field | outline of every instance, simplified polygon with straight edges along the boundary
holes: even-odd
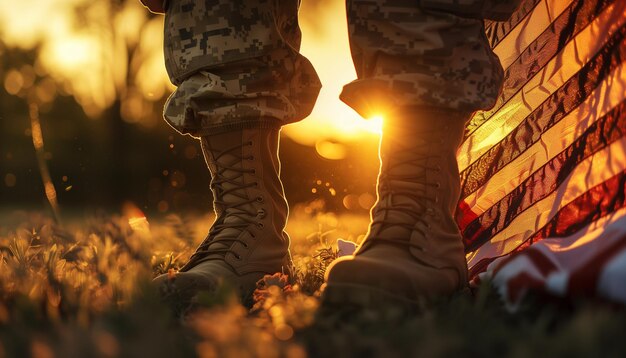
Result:
[[[519,312],[507,313],[489,284],[477,289],[473,297],[461,296],[451,298],[409,315],[386,306],[374,311],[360,311],[353,308],[319,307],[320,288],[325,267],[336,256],[336,238],[358,241],[366,230],[368,219],[365,215],[342,215],[325,212],[318,202],[293,208],[288,230],[292,238],[292,250],[298,271],[295,285],[285,285],[284,279],[278,276],[265,279],[265,288],[257,292],[258,303],[250,311],[241,306],[227,288],[214,297],[202,297],[199,310],[182,318],[175,317],[161,301],[150,283],[152,277],[181,265],[202,239],[212,220],[210,216],[168,216],[147,220],[129,211],[126,215],[93,215],[87,218],[79,217],[59,225],[42,213],[4,212],[0,223],[0,356],[11,357],[229,357],[382,356],[387,357],[506,356],[621,357],[626,355],[626,314],[623,309],[598,302],[580,301],[557,302],[536,297],[529,299]]]

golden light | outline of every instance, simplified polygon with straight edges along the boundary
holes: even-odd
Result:
[[[94,61],[97,61],[96,57],[98,52],[98,46],[94,41],[86,36],[65,37],[62,41],[52,42],[46,50],[46,54],[48,57],[49,64],[55,66],[55,68],[68,74],[80,71],[80,67],[92,65]]]
[[[19,71],[15,70],[10,70],[5,77],[4,83],[4,87],[7,93],[13,95],[17,95],[23,87],[24,83],[24,79],[22,75]]]
[[[314,65],[323,85],[315,107],[309,117],[300,122],[286,127],[284,132],[298,142],[307,145],[316,145],[321,140],[332,138],[337,141],[348,142],[367,139],[376,140],[381,131],[382,119],[366,120],[362,119],[356,112],[339,100],[339,95],[344,85],[356,79],[356,73],[351,59],[348,38],[345,2],[341,0],[332,0],[317,5],[313,2],[303,2],[300,11],[300,23],[303,35],[301,51]]]
[[[376,115],[366,120],[364,124],[362,124],[362,127],[368,131],[372,133],[378,134],[382,134],[383,120],[383,116],[381,115]]]
[[[336,160],[344,159],[347,154],[345,146],[343,144],[329,141],[325,140],[318,140],[315,145],[316,150],[319,155],[327,159]]]
[[[4,1],[0,2],[0,27],[2,31],[3,41],[10,46],[14,46],[22,48],[32,48],[39,42],[62,35],[65,27],[69,27],[71,18],[70,10],[72,6],[83,0],[50,0],[46,1],[38,0],[21,0],[19,1]]]
[[[124,108],[131,120],[146,121],[146,116],[153,116],[156,123],[160,115],[139,104],[138,100],[159,101],[172,90],[166,75],[162,53],[163,17],[147,18],[147,12],[138,1],[125,3],[120,11],[112,13],[112,6],[103,0],[95,1],[81,19],[74,9],[92,3],[86,0],[25,0],[17,2],[0,4],[0,30],[3,34],[3,40],[10,46],[32,48],[37,42],[42,44],[39,66],[61,84],[57,90],[73,94],[89,116],[95,116],[110,105],[117,95],[126,91],[119,84],[126,79],[126,70],[134,72],[139,96],[131,97]],[[301,6],[299,19],[303,35],[301,51],[314,65],[323,84],[317,103],[310,116],[301,122],[285,127],[284,133],[299,143],[314,146],[321,141],[338,142],[377,141],[382,127],[380,118],[365,120],[338,99],[343,86],[356,78],[349,48],[345,4],[344,0],[327,0],[323,2],[304,1]],[[338,147],[321,143],[320,152],[323,156],[337,158],[343,155]],[[138,44],[136,57],[129,63],[124,51],[118,52],[124,41],[129,44]],[[14,94],[22,87],[19,76],[14,74],[2,84]],[[42,89],[42,99],[52,99]],[[86,25],[79,25],[79,21],[87,21]]]
[[[142,55],[142,61],[141,65],[137,70],[137,78],[141,79],[137,84],[142,93],[151,101],[158,101],[164,96],[174,91],[175,87],[170,83],[164,65],[164,57],[162,47],[163,17],[157,17],[145,23],[139,42],[139,51]]]
[[[111,79],[109,66],[106,62],[106,49],[96,35],[85,33],[74,33],[58,39],[49,40],[42,49],[40,58],[43,66],[47,69],[54,78],[61,82],[68,83],[72,93],[88,115],[95,116],[112,103],[116,94],[115,84]]]

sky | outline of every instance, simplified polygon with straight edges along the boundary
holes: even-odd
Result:
[[[35,71],[45,71],[62,84],[61,88],[75,96],[88,115],[95,116],[112,103],[117,93],[123,93],[130,118],[139,118],[148,112],[152,121],[160,113],[144,111],[143,101],[157,100],[172,91],[164,69],[162,50],[162,17],[158,16],[146,21],[147,12],[138,1],[126,3],[124,10],[112,20],[106,21],[110,9],[109,0],[21,0],[13,2],[6,1],[0,2],[0,31],[5,42],[12,47],[32,48],[37,43],[42,43],[41,56]],[[284,133],[301,144],[314,145],[328,156],[341,157],[341,150],[336,143],[370,140],[380,133],[382,119],[364,120],[338,99],[342,86],[356,78],[349,51],[344,0],[303,0],[300,11],[300,23],[303,35],[301,52],[313,63],[323,83],[323,88],[313,112],[306,120],[284,127]],[[121,87],[125,79],[128,61],[119,39],[137,45],[138,56],[130,64],[136,79],[133,91]],[[76,8],[83,9],[79,17]]]

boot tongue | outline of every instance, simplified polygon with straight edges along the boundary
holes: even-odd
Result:
[[[404,181],[394,180],[389,183],[394,191],[382,195],[383,199],[378,205],[378,209],[388,209],[373,213],[375,218],[384,217],[384,224],[378,224],[381,225],[377,236],[398,240],[409,238],[412,232],[411,225],[416,222],[415,213],[422,213],[426,210],[424,204],[415,197],[405,194],[409,192],[419,193],[424,191],[423,185]]]
[[[417,139],[408,135],[404,131],[388,138],[382,149],[383,170],[386,177],[386,188],[380,194],[383,199],[380,205],[380,209],[392,209],[390,210],[383,210],[379,213],[373,213],[376,219],[383,217],[384,222],[378,232],[378,236],[396,240],[407,239],[411,236],[411,225],[417,221],[416,214],[423,214],[425,210],[425,204],[422,197],[428,193],[425,183],[425,169],[419,165],[419,158],[424,156],[421,152],[416,154],[417,150],[411,151],[415,145]]]
[[[221,168],[225,168],[219,178],[235,178],[230,180],[236,183],[226,182],[221,183],[222,192],[228,192],[220,197],[221,201],[225,203],[225,207],[217,208],[222,218],[221,224],[228,227],[221,230],[213,239],[214,242],[210,248],[228,248],[231,243],[221,243],[219,239],[228,238],[236,238],[241,234],[242,229],[236,226],[240,224],[249,224],[240,217],[250,215],[246,212],[255,212],[256,210],[251,203],[244,204],[233,208],[227,208],[230,206],[250,199],[247,195],[246,190],[240,187],[241,185],[248,184],[245,180],[245,176],[238,171],[229,169],[230,168],[243,169],[243,160],[231,154],[225,154],[220,159]],[[231,228],[229,225],[235,226]]]

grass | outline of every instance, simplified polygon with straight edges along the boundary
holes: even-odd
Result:
[[[506,311],[495,293],[487,284],[476,291],[474,297],[458,296],[437,303],[418,313],[409,315],[384,306],[375,311],[362,311],[349,307],[318,307],[324,269],[335,253],[336,238],[359,241],[367,226],[367,215],[341,215],[325,212],[320,202],[293,209],[289,225],[294,259],[298,271],[295,285],[286,285],[278,276],[266,279],[264,288],[257,293],[257,303],[251,311],[242,307],[227,287],[213,297],[202,297],[199,311],[182,319],[174,317],[161,301],[150,283],[151,277],[182,265],[211,224],[211,217],[183,217],[172,215],[161,220],[148,221],[121,216],[102,216],[68,223],[61,227],[42,214],[13,213],[2,219],[12,225],[0,225],[0,357],[237,357],[374,356],[393,357],[504,356],[621,357],[626,355],[626,314],[623,309],[589,301],[556,302],[529,298],[519,312],[513,314]]]

